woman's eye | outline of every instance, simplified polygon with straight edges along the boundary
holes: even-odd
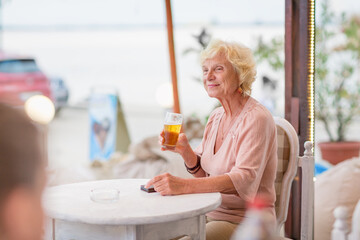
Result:
[[[223,68],[222,67],[218,67],[214,70],[219,71],[221,71]]]
[[[203,74],[205,74],[209,71],[206,69],[205,69],[203,70]]]

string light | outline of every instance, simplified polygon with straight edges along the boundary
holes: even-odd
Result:
[[[315,0],[309,0],[309,19],[308,23],[309,39],[308,65],[308,72],[307,97],[309,115],[308,116],[309,120],[308,135],[308,140],[314,143],[314,133],[315,135],[314,126],[315,122],[314,115],[314,83],[315,61],[314,62],[315,55]]]

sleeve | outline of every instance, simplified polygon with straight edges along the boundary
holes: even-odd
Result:
[[[210,116],[206,125],[203,137],[201,143],[194,151],[196,155],[202,156],[204,149],[206,143],[207,143],[209,135],[211,131],[216,114],[217,116],[218,109],[215,109],[210,115]]]
[[[258,191],[259,186],[266,166],[269,158],[271,148],[276,140],[276,128],[272,116],[269,114],[264,114],[260,113],[244,119],[243,124],[239,130],[238,138],[235,144],[236,150],[237,150],[236,155],[235,165],[227,175],[230,177],[239,196],[246,201],[252,201]]]

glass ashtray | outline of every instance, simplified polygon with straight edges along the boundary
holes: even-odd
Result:
[[[98,189],[94,189],[90,190],[90,199],[95,202],[102,203],[111,203],[115,202],[119,200],[119,197],[120,191],[116,189],[110,188],[96,188]]]

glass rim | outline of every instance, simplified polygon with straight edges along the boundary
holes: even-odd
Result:
[[[167,125],[178,125],[183,123],[183,115],[179,113],[166,112],[166,116],[164,118],[164,124]]]

